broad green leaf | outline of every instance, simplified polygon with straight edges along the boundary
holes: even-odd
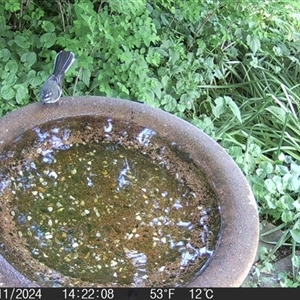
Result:
[[[208,57],[204,62],[205,66],[212,70],[212,68],[213,70],[215,66],[214,59],[213,57]]]
[[[300,268],[300,256],[298,255],[293,255],[291,259],[293,266],[297,268]],[[296,241],[297,241],[295,238],[293,239]]]
[[[224,77],[224,76],[221,70],[219,68],[215,70],[214,76],[219,79],[223,79]]]
[[[43,44],[45,48],[49,48],[55,44],[56,40],[56,35],[57,34],[49,32],[51,33],[46,33],[41,36],[40,40],[42,44]]]
[[[236,118],[241,122],[239,123],[242,123],[241,114],[239,109],[235,102],[233,101],[231,97],[225,96],[224,98],[227,104]]]
[[[261,44],[259,38],[255,36],[252,36],[248,35],[247,38],[247,43],[254,55],[261,47]]]
[[[210,117],[208,117],[204,115],[202,115],[200,120],[198,117],[193,118],[191,122],[194,125],[203,131],[211,136],[215,135],[214,134],[214,125]]]
[[[277,208],[277,204],[273,196],[274,195],[266,194],[266,192],[264,188],[262,191],[263,195],[262,196],[266,202],[266,203],[268,207],[268,209],[275,209]],[[277,218],[281,217],[280,216],[280,210],[279,212],[279,216]]]
[[[30,78],[28,82],[29,82],[30,85],[34,87],[41,86],[44,82],[41,78],[36,76],[37,77]]]
[[[300,200],[299,199],[293,202],[293,206],[294,206],[296,210],[300,212]]]
[[[225,96],[224,97],[220,97],[216,98],[214,102],[216,104],[212,109],[213,114],[218,118],[219,116],[225,112],[227,107],[228,107],[236,118],[241,122],[242,122],[240,111],[238,107],[231,97]]]
[[[20,10],[20,2],[18,1],[5,1],[2,3],[5,3],[5,10],[7,10],[11,12],[16,12]]]
[[[293,210],[294,208],[294,200],[290,195],[286,194],[284,196],[280,197],[280,201],[283,205],[283,207],[289,210]]]
[[[1,89],[1,97],[6,100],[10,100],[14,98],[15,94],[15,91],[14,91],[12,86],[3,86]]]
[[[249,146],[249,152],[252,156],[257,157],[259,157],[260,156],[262,151],[259,145],[252,143]]]
[[[256,170],[256,174],[261,178],[265,179],[267,175],[266,171],[263,169],[259,168]]]
[[[151,84],[152,90],[155,94],[157,99],[161,99],[162,89],[162,85],[159,81],[155,79],[156,80],[153,80]]]
[[[298,163],[292,162],[290,167],[291,171],[291,175],[292,174],[296,176],[300,176],[300,165],[296,164]]]
[[[18,73],[6,73],[4,80],[2,81],[2,85],[5,86],[5,85],[8,86],[13,86],[16,82],[18,78]]]
[[[287,113],[283,108],[275,106],[270,106],[266,109],[282,122],[284,122],[286,118]]]
[[[55,26],[52,22],[48,21],[43,21],[42,24],[42,28],[47,32],[54,32],[55,30]]]
[[[212,111],[214,115],[214,116],[218,118],[219,116],[225,112],[226,108],[226,103],[223,97],[220,97],[216,98],[214,102],[215,102],[215,104],[217,105],[213,106]]]
[[[120,91],[121,92],[127,95],[128,96],[129,95],[129,91],[125,85],[119,82],[118,82],[115,84],[119,87]]]
[[[173,97],[169,95],[165,95],[162,99],[161,104],[163,104],[165,110],[171,112],[169,111],[174,111],[174,110],[176,106],[177,102]]]
[[[188,94],[183,94],[182,96],[181,94],[180,100],[180,104],[185,107],[183,111],[186,109],[190,109],[192,108],[193,100],[192,95]]]
[[[32,52],[26,52],[28,53],[24,53],[21,57],[21,60],[25,65],[29,67],[33,65],[36,61],[37,55],[36,57],[36,53]]]
[[[273,169],[273,165],[270,162],[266,161],[264,161],[260,163],[259,166],[262,169],[267,173],[265,174],[270,174],[272,173],[274,168]]]
[[[82,14],[81,16],[82,18],[86,23],[86,24],[92,33],[94,33],[96,24],[96,22],[95,18],[91,16],[86,14]]]
[[[300,187],[300,178],[297,176],[293,175],[290,173],[283,175],[283,183],[287,190],[298,192]]]
[[[284,190],[283,181],[281,176],[274,175],[272,178],[272,179],[276,185],[277,189],[277,190],[280,194],[284,194],[285,191]]]
[[[128,80],[128,74],[125,72],[123,72],[119,75],[121,76],[121,80],[124,82],[127,82]]]
[[[32,70],[31,69],[28,73],[28,81],[30,85],[34,87],[41,86],[43,84],[47,77],[45,75],[45,78],[43,77],[44,73],[45,72],[39,72],[37,75],[36,71]],[[40,74],[42,73],[42,75]]]
[[[5,62],[9,60],[11,55],[9,50],[5,48],[6,49],[1,49],[0,52],[0,57],[3,62]]]
[[[239,157],[243,157],[244,156],[242,147],[238,146],[232,146],[228,149],[228,153],[231,154],[229,155],[235,158]]]
[[[169,60],[171,65],[173,65],[177,62],[179,58],[179,54],[177,50],[175,49],[169,49]]]
[[[86,68],[82,68],[82,72],[81,73],[80,78],[85,85],[88,86],[89,86],[90,82],[91,72],[90,70]]]
[[[18,65],[16,61],[10,60],[5,66],[5,71],[8,72],[13,73],[17,73],[18,69]]]
[[[14,88],[16,91],[16,102],[21,105],[27,104],[26,103],[26,101],[23,101],[28,98],[28,90],[25,84],[19,84],[14,87]]]
[[[35,10],[32,11],[31,16],[32,20],[41,20],[45,14],[44,10],[40,9],[41,8],[36,7]]]
[[[20,35],[16,35],[14,39],[14,42],[20,47],[24,49],[26,49],[30,48],[31,45],[30,44],[28,40],[25,36]]]
[[[275,194],[277,191],[276,185],[273,180],[272,180],[268,178],[268,179],[265,180],[265,185],[267,189],[270,193]]]
[[[291,232],[290,230],[293,239],[299,244],[300,244],[300,229],[291,229]]]
[[[290,211],[286,210],[281,214],[281,218],[284,223],[290,223],[293,219],[293,213]]]
[[[289,170],[287,166],[280,165],[276,165],[275,170],[277,172],[281,175],[285,175],[285,174],[289,173]]]

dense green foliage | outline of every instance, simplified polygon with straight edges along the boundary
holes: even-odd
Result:
[[[250,183],[258,203],[261,218],[270,220],[284,231],[283,238],[275,249],[284,244],[291,245],[293,252],[293,274],[287,274],[283,282],[293,285],[300,285],[300,258],[295,252],[300,243],[300,124],[299,120],[300,98],[300,66],[299,62],[300,44],[300,5],[298,1],[256,0],[241,0],[237,1],[223,0],[105,0],[76,1],[63,0],[51,1],[9,0],[0,3],[0,24],[1,28],[0,47],[0,115],[27,104],[38,100],[40,87],[51,71],[56,52],[64,48],[75,52],[77,60],[66,76],[64,95],[104,95],[140,101],[177,115],[191,122],[214,138],[224,147],[240,166]]]

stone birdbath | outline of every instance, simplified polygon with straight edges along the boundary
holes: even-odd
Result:
[[[231,287],[239,287],[246,277],[254,260],[258,245],[259,223],[256,201],[246,180],[241,171],[225,150],[203,132],[187,122],[166,112],[132,101],[111,98],[87,97],[63,97],[58,104],[46,105],[38,102],[16,110],[0,118],[0,281],[3,286],[156,286]]]

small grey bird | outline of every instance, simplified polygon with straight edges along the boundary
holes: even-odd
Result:
[[[64,76],[67,71],[75,60],[75,56],[73,52],[69,51],[65,51],[63,50],[58,53],[55,58],[53,74],[47,79],[42,88],[40,94],[41,99],[43,103],[53,103],[57,102],[60,98],[62,93],[62,88]]]

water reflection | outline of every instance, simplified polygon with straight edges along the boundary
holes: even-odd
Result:
[[[181,285],[185,279],[185,268],[195,265],[201,267],[208,257],[212,255],[216,238],[216,228],[211,228],[210,223],[215,216],[209,213],[215,199],[198,174],[194,176],[192,185],[185,177],[191,178],[194,170],[192,166],[179,161],[177,153],[174,161],[168,144],[157,144],[157,133],[150,128],[139,128],[130,137],[128,128],[119,128],[112,119],[107,119],[101,127],[101,135],[97,132],[98,124],[94,127],[90,124],[83,126],[84,132],[67,127],[53,126],[49,128],[35,128],[33,146],[22,153],[23,157],[12,164],[13,176],[1,176],[0,185],[0,193],[11,187],[13,208],[18,229],[32,256],[52,268],[68,276],[90,281],[139,286],[150,285],[158,280],[161,284]],[[204,190],[208,194],[204,196],[211,201],[203,206],[201,194]],[[93,143],[86,143],[87,139],[92,139]],[[201,188],[194,190],[193,186]]]
[[[145,146],[149,146],[149,144],[151,140],[152,137],[156,135],[156,132],[153,130],[148,128],[144,128],[137,136],[137,139],[139,143]]]

